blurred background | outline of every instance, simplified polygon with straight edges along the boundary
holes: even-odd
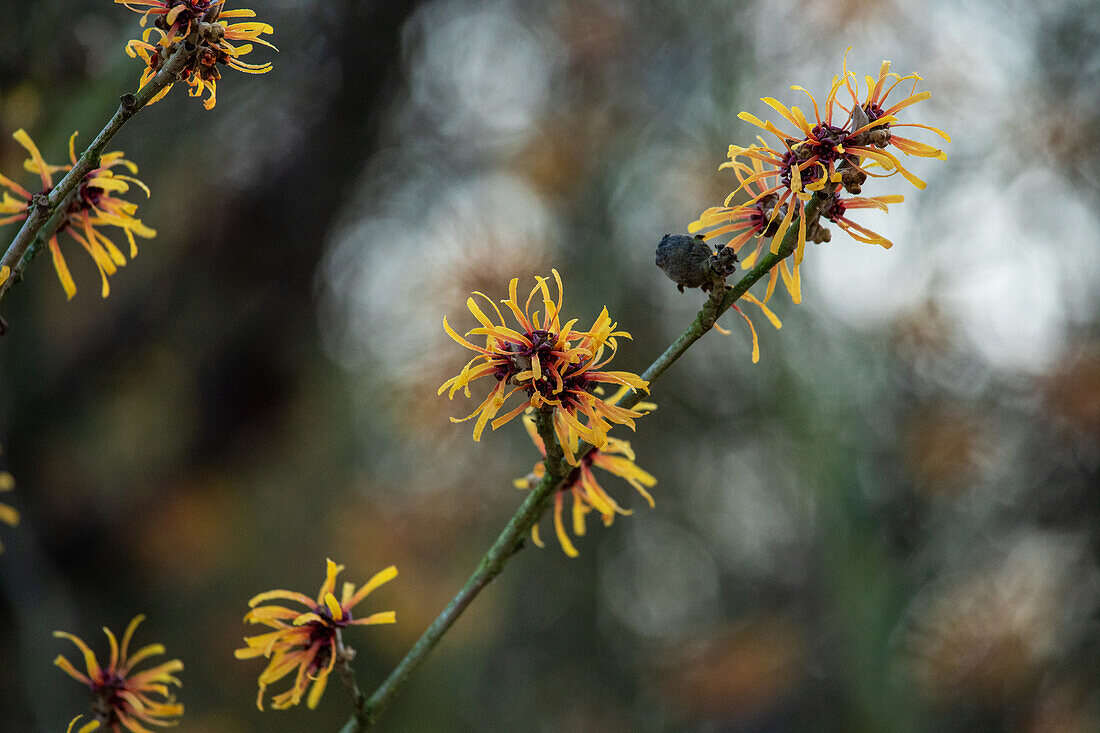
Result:
[[[778,333],[758,317],[763,358],[754,366],[744,323],[727,316],[732,336],[707,335],[654,389],[659,408],[630,436],[640,465],[658,477],[655,510],[610,475],[602,484],[633,513],[606,529],[594,521],[572,561],[555,545],[521,552],[445,638],[377,728],[387,731],[1089,731],[1100,730],[1100,256],[1100,16],[1093,3],[972,0],[729,3],[720,0],[270,1],[252,4],[276,29],[273,73],[254,77],[226,71],[211,113],[178,89],[127,125],[112,145],[137,162],[153,194],[139,215],[160,234],[111,280],[111,298],[102,301],[93,262],[70,242],[64,250],[80,291],[68,304],[46,257],[2,303],[11,330],[0,341],[0,469],[13,473],[17,488],[2,498],[24,514],[17,530],[0,524],[0,731],[60,731],[91,700],[50,661],[75,649],[49,632],[67,629],[106,651],[100,629],[147,613],[138,642],[160,641],[185,662],[183,732],[337,730],[350,708],[335,684],[316,711],[258,712],[253,704],[261,663],[234,661],[248,597],[272,587],[316,593],[329,556],[357,583],[393,562],[401,576],[370,597],[363,610],[397,610],[399,624],[349,633],[362,686],[372,690],[457,589],[523,497],[510,480],[529,471],[536,457],[518,421],[472,444],[469,425],[450,425],[477,402],[437,398],[434,389],[468,357],[442,333],[442,316],[469,327],[463,301],[473,288],[503,298],[509,278],[562,271],[568,311],[589,324],[603,305],[636,338],[621,349],[615,367],[639,372],[688,324],[700,302],[653,267],[654,246],[731,191],[732,176],[718,169],[729,143],[750,144],[756,129],[736,118],[740,109],[775,118],[759,96],[803,105],[791,83],[824,95],[850,44],[849,66],[862,76],[890,58],[899,73],[920,72],[935,96],[905,113],[952,134],[946,163],[910,158],[927,191],[893,178],[864,192],[907,196],[889,215],[858,217],[896,242],[891,252],[854,242],[841,232],[806,253],[802,306],[777,292]],[[122,46],[138,32],[137,16],[110,2],[6,0],[0,5],[0,172],[27,183],[11,133],[24,126],[51,161],[61,161],[72,129],[87,143],[141,74]]]

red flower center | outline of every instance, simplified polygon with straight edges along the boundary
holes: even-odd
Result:
[[[822,216],[834,222],[844,215],[846,211],[846,204],[838,197],[834,197],[826,208],[822,212]]]

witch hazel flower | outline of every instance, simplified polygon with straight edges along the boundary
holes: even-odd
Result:
[[[617,330],[605,307],[588,330],[576,329],[577,318],[562,322],[563,286],[558,270],[552,270],[558,296],[552,299],[546,278],[539,276],[521,308],[517,292],[519,279],[510,280],[508,299],[501,301],[517,325],[511,328],[498,305],[480,291],[473,294],[490,307],[499,322],[490,319],[474,296],[467,300],[467,308],[481,325],[459,336],[444,317],[444,328],[453,340],[478,354],[455,376],[447,380],[438,390],[452,399],[459,390],[471,397],[470,384],[480,379],[495,380],[495,385],[471,414],[463,418],[450,418],[456,423],[476,418],[472,437],[479,442],[486,425],[496,429],[531,408],[552,407],[554,430],[569,462],[575,464],[580,439],[600,448],[606,442],[608,430],[616,423],[634,428],[634,420],[645,413],[621,407],[601,395],[603,384],[615,384],[645,391],[649,384],[634,373],[604,370],[617,351],[618,339],[631,337],[627,332]],[[513,395],[520,398],[516,406],[502,415],[498,414]],[[466,339],[471,336],[485,337],[484,347]]]

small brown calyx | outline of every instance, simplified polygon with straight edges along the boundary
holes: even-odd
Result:
[[[198,34],[201,41],[207,43],[219,43],[224,37],[226,28],[222,24],[202,21],[198,25]]]
[[[202,46],[196,57],[199,64],[208,67],[212,67],[218,62],[218,53],[213,49],[207,46]]]
[[[806,237],[807,241],[819,244],[831,241],[831,231],[816,219],[807,226]]]
[[[881,149],[887,147],[890,141],[889,122],[884,123],[851,135],[844,144],[851,146],[869,147],[874,146]],[[852,130],[859,130],[877,120],[882,116],[880,112],[873,110],[869,112],[860,106],[854,106],[852,112]]]
[[[869,142],[876,147],[883,149],[889,146],[891,138],[891,134],[886,124],[882,126],[868,130],[865,134]]]
[[[867,174],[863,171],[853,166],[850,162],[846,160],[836,169],[840,176],[840,181],[842,186],[849,194],[858,195],[861,191],[861,187],[867,178]]]
[[[355,648],[345,645],[341,642],[337,653],[338,655],[338,661],[345,663],[350,663],[356,658],[357,652]]]
[[[817,145],[809,140],[803,140],[790,145],[790,150],[799,160],[807,160],[817,154]]]

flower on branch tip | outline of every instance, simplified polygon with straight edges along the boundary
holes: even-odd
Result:
[[[74,635],[60,631],[53,632],[55,637],[68,639],[78,647],[84,658],[86,673],[79,672],[68,659],[60,654],[53,663],[76,680],[89,687],[97,697],[92,708],[98,722],[113,732],[125,730],[135,733],[148,733],[145,724],[163,726],[175,724],[184,711],[183,705],[176,702],[169,686],[181,687],[181,682],[173,675],[184,668],[180,660],[171,660],[139,672],[134,671],[134,666],[148,658],[166,653],[162,644],[153,644],[143,647],[130,656],[129,647],[135,630],[145,617],[139,614],[130,622],[120,642],[108,628],[103,628],[110,646],[109,662],[105,667],[101,667],[92,651],[84,641]],[[79,729],[79,733],[85,733],[98,727],[87,723]]]
[[[877,77],[865,76],[866,96],[860,103],[858,92],[859,85],[857,75],[847,70],[847,51],[844,56],[843,65],[844,82],[851,99],[851,108],[840,107],[849,113],[851,133],[847,141],[851,147],[866,150],[871,144],[880,149],[891,146],[908,155],[946,160],[946,153],[934,146],[901,137],[896,133],[899,127],[913,127],[932,131],[947,142],[951,142],[950,136],[941,129],[924,124],[900,122],[896,114],[905,108],[931,97],[931,91],[916,92],[916,86],[923,79],[914,73],[903,77],[890,71],[891,62],[883,59]],[[906,81],[914,82],[908,94],[899,101],[888,103],[887,99],[894,89]],[[920,189],[925,187],[925,183],[898,166],[897,170],[908,180]],[[875,161],[887,168],[881,161]],[[860,193],[856,190],[850,193]]]
[[[485,336],[485,347],[478,346],[455,332],[444,317],[444,330],[459,344],[478,353],[456,376],[449,379],[437,390],[452,399],[459,389],[470,398],[469,385],[478,379],[491,376],[497,383],[473,412],[465,418],[450,418],[457,423],[477,417],[472,438],[478,442],[487,424],[495,430],[529,408],[552,407],[554,429],[568,461],[574,465],[580,439],[601,448],[612,424],[624,424],[634,429],[634,418],[643,416],[641,412],[620,407],[599,395],[600,385],[607,383],[648,391],[648,382],[631,372],[602,370],[617,352],[617,338],[631,338],[627,332],[617,330],[605,307],[589,330],[575,330],[578,318],[561,323],[562,285],[558,271],[551,270],[558,290],[556,300],[551,297],[546,277],[536,277],[536,283],[521,309],[517,294],[518,278],[509,281],[509,298],[502,301],[520,328],[510,328],[496,303],[479,291],[473,293],[491,306],[500,323],[496,324],[483,312],[474,296],[467,299],[467,307],[482,326],[468,331],[464,336]],[[506,401],[517,393],[523,400],[513,409],[498,417]],[[543,306],[541,311],[532,309],[532,304]]]
[[[565,483],[554,495],[553,521],[556,535],[563,551],[571,558],[579,555],[566,530],[563,513],[565,495],[570,493],[572,500],[571,522],[573,534],[579,537],[584,535],[586,530],[586,516],[594,510],[598,511],[605,526],[612,525],[616,514],[629,515],[633,511],[624,509],[615,502],[599,484],[592,470],[593,465],[625,480],[639,492],[652,508],[655,502],[648,490],[656,485],[656,479],[634,463],[635,455],[629,442],[608,436],[603,448],[592,450],[582,457],[566,478]],[[545,475],[546,466],[540,461],[528,476],[515,480],[514,485],[521,489],[533,489]],[[532,441],[545,458],[546,452],[545,445],[536,428],[534,417],[526,413],[521,419]],[[540,547],[545,547],[536,524],[531,529],[533,543]],[[639,403],[636,408],[647,411],[657,408],[653,403]]]
[[[846,53],[841,74],[834,77],[823,106],[805,89],[797,85],[790,88],[806,94],[813,108],[812,122],[797,105],[789,107],[769,96],[761,99],[796,129],[795,133],[786,132],[770,122],[743,111],[738,117],[779,138],[779,146],[771,147],[758,137],[759,144],[746,147],[730,145],[729,160],[720,167],[734,169],[740,185],[728,196],[723,207],[708,209],[692,226],[694,231],[717,226],[707,237],[732,232],[731,245],[739,247],[753,237],[772,237],[771,251],[776,254],[789,227],[797,216],[798,228],[793,271],[785,277],[789,289],[798,287],[797,268],[802,262],[806,241],[828,241],[816,221],[807,223],[803,207],[815,192],[830,192],[839,185],[849,193],[859,194],[868,177],[888,177],[899,173],[919,189],[926,184],[910,172],[888,148],[893,147],[906,155],[944,159],[947,155],[938,148],[896,135],[899,127],[915,127],[930,130],[949,142],[951,138],[943,131],[927,125],[901,122],[898,115],[902,110],[931,96],[930,91],[916,92],[919,75],[911,74],[903,77],[890,71],[890,61],[883,61],[877,77],[865,76],[866,96],[860,101],[858,77],[847,69]],[[895,102],[886,101],[895,88],[907,81],[914,83],[908,95]],[[753,197],[746,204],[730,207],[735,195],[743,189]],[[846,91],[851,100],[846,107],[840,92]],[[760,212],[767,215],[762,223],[754,218]],[[755,258],[745,258],[748,267]],[[768,288],[774,287],[774,272]],[[875,235],[876,243],[886,241]],[[750,160],[751,168],[740,159]]]
[[[237,659],[249,659],[262,656],[270,660],[259,678],[258,708],[263,711],[263,699],[267,686],[294,672],[294,682],[289,690],[273,696],[271,701],[273,709],[287,709],[299,704],[308,692],[307,705],[311,710],[316,707],[324,691],[329,677],[341,655],[350,655],[341,638],[341,630],[349,626],[396,623],[394,611],[378,612],[362,618],[355,618],[351,610],[377,588],[397,576],[398,570],[392,565],[375,575],[357,590],[352,583],[344,582],[339,602],[335,594],[336,577],[345,568],[329,559],[326,577],[315,600],[304,594],[285,590],[273,590],[258,594],[249,601],[250,610],[244,617],[245,622],[267,626],[275,630],[244,639],[247,646],[234,652]],[[306,610],[292,609],[277,605],[261,605],[275,599],[292,601],[303,606]]]
[[[279,50],[262,36],[275,32],[271,25],[257,21],[229,22],[239,18],[255,18],[256,12],[249,9],[224,10],[224,0],[114,0],[132,10],[142,14],[141,24],[144,29],[140,38],[128,41],[125,52],[132,58],[140,58],[147,64],[140,81],[139,90],[151,81],[182,40],[193,43],[197,48],[191,61],[180,74],[180,79],[189,86],[189,96],[198,97],[208,94],[204,102],[205,109],[210,110],[216,105],[217,82],[221,79],[219,64],[245,73],[260,74],[270,72],[273,67],[271,63],[254,64],[241,60],[258,44]],[[165,96],[171,88],[170,83],[148,102],[152,104]],[[146,27],[151,17],[154,25]]]
[[[0,523],[4,523],[15,528],[18,524],[21,517],[15,508],[0,502]],[[4,492],[11,491],[14,487],[14,480],[11,474],[5,471],[0,471],[0,492]],[[3,552],[3,544],[0,542],[0,552]]]
[[[63,232],[78,242],[93,259],[101,275],[103,298],[109,295],[108,277],[126,264],[126,256],[100,229],[109,225],[121,229],[128,240],[130,258],[137,256],[136,237],[153,238],[157,233],[136,218],[137,204],[121,199],[134,185],[150,196],[149,188],[134,176],[139,169],[133,162],[125,159],[121,150],[101,155],[99,166],[85,175],[69,198],[64,221],[50,239],[48,244],[56,271],[67,297],[71,299],[76,292],[76,286],[62,253],[57,235]],[[47,165],[34,141],[20,128],[12,136],[30,154],[24,164],[25,171],[39,175],[42,188],[37,194],[48,195],[54,188],[53,175],[66,172],[78,163],[75,148],[76,131],[69,138],[69,165]],[[8,190],[0,192],[0,225],[26,220],[34,203],[35,193],[0,175],[0,187]],[[127,173],[113,171],[121,166]]]

